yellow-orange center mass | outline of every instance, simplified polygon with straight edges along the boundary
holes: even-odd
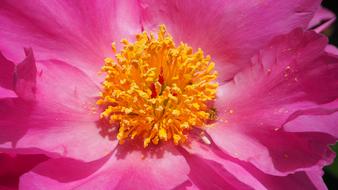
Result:
[[[204,56],[203,50],[199,49],[195,52],[187,44],[181,43],[176,46],[171,35],[167,33],[165,28],[162,24],[159,28],[157,37],[151,33],[144,32],[136,36],[136,41],[133,43],[126,40],[122,40],[123,47],[121,51],[116,53],[115,45],[113,43],[113,50],[115,53],[115,58],[106,58],[102,71],[106,73],[106,77],[103,83],[102,92],[100,98],[97,102],[104,110],[101,114],[101,119],[105,119],[109,121],[110,125],[105,127],[112,128],[118,128],[117,134],[117,138],[121,144],[130,139],[141,139],[145,148],[151,143],[156,144],[165,141],[173,141],[176,145],[186,141],[189,131],[195,127],[203,128],[206,122],[214,117],[214,110],[208,106],[208,102],[215,98],[218,85],[215,81],[217,77],[217,73],[214,69],[214,64],[211,60],[210,56]]]

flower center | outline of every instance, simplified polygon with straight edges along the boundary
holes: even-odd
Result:
[[[195,53],[187,44],[181,43],[177,47],[170,34],[166,33],[165,26],[160,25],[157,38],[151,33],[144,32],[135,36],[137,40],[133,43],[122,39],[123,48],[118,54],[113,43],[113,50],[116,54],[115,59],[111,58],[106,58],[102,71],[106,73],[106,77],[103,83],[103,89],[97,104],[103,107],[104,111],[101,114],[101,119],[107,119],[110,124],[106,130],[110,130],[118,129],[117,134],[117,138],[122,145],[126,140],[140,138],[143,142],[144,147],[147,147],[150,143],[157,144],[161,141],[167,141],[172,140],[176,145],[185,142],[189,131],[195,127],[203,128],[206,122],[213,118],[214,112],[212,108],[208,107],[208,102],[215,98],[218,85],[215,81],[217,77],[217,73],[214,69],[214,64],[211,60],[210,56],[204,56],[203,51],[199,48]]]

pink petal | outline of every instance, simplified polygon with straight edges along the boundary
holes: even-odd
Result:
[[[338,51],[337,47],[336,47],[332,45],[328,44],[325,49],[326,51],[327,52],[333,55],[338,56]]]
[[[20,63],[16,65],[12,62],[7,59],[0,53],[0,66],[1,70],[0,77],[1,75],[0,82],[0,87],[13,91],[21,98],[28,101],[32,101],[35,99],[36,87],[36,71],[37,73],[35,61],[33,53],[31,49],[25,49],[26,58]],[[7,91],[2,90],[2,92],[7,94],[6,96],[14,97]],[[2,96],[6,97],[2,93],[1,97]]]
[[[10,90],[0,87],[0,99],[5,98],[15,98],[17,97],[16,93],[11,90]]]
[[[311,180],[316,187],[317,190],[327,190],[327,188],[323,180],[324,171],[322,169],[319,169],[315,170],[307,171],[306,173],[309,179],[311,179]]]
[[[64,118],[61,118],[61,120],[54,122],[50,122],[43,120],[38,120],[27,124],[29,128],[25,134],[19,140],[13,148],[22,149],[34,148],[38,148],[51,153],[57,153],[59,156],[75,158],[80,160],[89,161],[97,159],[108,153],[110,151],[116,146],[116,142],[112,142],[106,139],[100,135],[95,122],[85,121],[60,121]],[[39,125],[35,122],[42,123]],[[19,125],[14,127],[20,127]]]
[[[186,187],[192,186],[196,186],[196,189],[251,189],[250,186],[253,187],[253,186],[257,189],[263,189],[263,185],[249,174],[246,170],[234,163],[230,161],[222,159],[214,154],[210,149],[211,147],[204,146],[203,148],[199,147],[194,147],[199,143],[195,143],[193,148],[186,148],[189,153],[182,151],[187,161],[190,166],[190,171],[189,176],[191,184],[187,184]]]
[[[217,62],[216,66],[221,75],[221,80],[230,79],[241,69],[249,65],[248,61],[254,53],[269,42],[274,36],[288,32],[297,27],[301,27],[306,28],[309,22],[319,5],[320,0],[290,0],[277,2],[273,0],[257,1],[258,0],[242,1],[225,0],[209,1],[175,1],[153,0],[142,0],[141,5],[145,30],[151,30],[155,28],[160,24],[165,24],[177,42],[183,41],[195,48],[202,48],[206,53],[211,54],[212,58]]]
[[[332,135],[335,118],[332,114],[337,108],[334,102],[338,95],[337,83],[338,59],[324,52],[326,42],[325,38],[313,32],[303,32],[299,29],[273,40],[273,42],[252,59],[253,66],[240,73],[230,82],[219,88],[216,105],[220,119],[217,126],[209,130],[210,135],[220,148],[229,154],[242,160],[249,161],[265,172],[280,175],[317,166],[323,166],[331,162],[333,155],[329,150],[327,145],[334,143],[336,139]],[[326,117],[325,121],[332,124],[322,128],[316,125],[316,130],[306,125],[299,127],[299,133],[292,133],[282,130],[283,125],[288,126],[288,122],[306,115]],[[287,131],[292,130],[287,127]]]
[[[100,135],[97,126],[98,114],[93,111],[96,106],[94,97],[98,95],[99,91],[96,85],[83,72],[76,68],[60,61],[52,60],[38,64],[39,74],[37,78],[36,102],[27,102],[20,99],[6,99],[0,101],[0,141],[1,147],[9,148],[5,145],[7,141],[12,142],[13,148],[22,149],[38,148],[51,153],[76,158],[82,160],[92,160],[97,159],[108,153],[116,146],[116,142],[109,141]]]
[[[187,175],[189,169],[183,157],[172,147],[162,147],[165,149],[156,149],[148,152],[149,154],[144,155],[145,151],[135,150],[130,150],[131,146],[126,149],[118,148],[112,155],[108,155],[106,158],[86,164],[76,161],[72,161],[68,159],[60,159],[52,160],[40,165],[32,171],[24,175],[20,181],[20,188],[27,189],[35,189],[41,187],[53,190],[54,189],[62,190],[71,188],[88,189],[171,189],[176,186],[187,180]],[[106,162],[102,162],[106,159]]]
[[[286,131],[293,132],[323,132],[329,134],[330,134],[335,137],[338,138],[338,132],[337,128],[338,118],[338,99],[335,104],[335,107],[331,110],[333,111],[324,111],[320,114],[312,114],[302,115],[292,120],[285,124],[284,128]]]
[[[19,97],[25,100],[33,101],[35,99],[36,87],[36,76],[37,70],[33,53],[32,49],[25,49],[25,52],[26,56],[25,60],[16,66],[15,79],[14,77],[15,85],[15,90]]]
[[[213,168],[214,172],[220,172],[225,181],[230,181],[235,182],[236,180],[240,181],[248,186],[246,188],[242,186],[236,186],[230,189],[246,189],[250,188],[255,189],[270,189],[274,190],[281,189],[316,189],[325,186],[323,180],[321,179],[321,175],[320,171],[316,168],[315,170],[311,170],[307,172],[298,172],[284,176],[276,176],[267,174],[261,171],[248,162],[241,161],[230,156],[221,151],[215,144],[207,145],[200,143],[195,142],[185,149],[190,153],[190,157],[196,157],[197,155],[202,163],[204,158],[208,162],[214,162],[218,166]],[[211,182],[209,185],[211,186],[215,184],[207,178],[209,174],[207,171],[199,173],[201,179],[202,179],[200,183],[206,183]]]
[[[321,183],[321,187],[325,186],[324,182],[323,181],[320,176],[316,176],[316,181],[309,177],[306,172],[297,172],[284,177],[279,176],[267,175],[263,173],[256,170],[251,172],[257,177],[258,181],[259,180],[265,185],[266,189],[273,190],[281,190],[288,189],[301,190],[305,189],[310,190],[318,190],[320,189],[318,183]]]
[[[331,25],[332,25],[336,18],[334,13],[333,13],[327,9],[322,7],[320,7],[316,12],[314,15],[314,16],[310,22],[308,28],[311,29],[312,29],[319,33],[323,31],[329,27]]]
[[[86,72],[91,76],[95,76],[100,69],[104,58],[112,53],[110,44],[114,41],[118,42],[122,39],[140,31],[141,27],[139,21],[139,10],[136,0],[118,1],[109,1],[89,0],[72,2],[64,0],[60,1],[45,2],[36,0],[17,3],[17,1],[1,1],[0,16],[0,51],[15,61],[22,59],[22,54],[19,50],[25,47],[32,47],[37,55],[37,59],[51,59],[56,58],[71,63]]]
[[[98,86],[94,83],[92,79],[87,76],[83,71],[67,63],[61,61],[55,60],[49,60],[47,61],[39,62],[38,69],[39,71],[37,85],[37,99],[40,103],[40,105],[52,111],[58,109],[70,109],[75,111],[84,112],[88,115],[93,115],[93,112],[89,112],[89,110],[96,107],[96,98],[98,97],[100,90]],[[94,113],[94,117],[98,116]]]

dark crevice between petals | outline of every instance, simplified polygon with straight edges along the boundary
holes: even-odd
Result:
[[[2,186],[10,188],[18,188],[18,185],[20,176],[29,171],[37,165],[49,159],[48,158],[48,157],[42,154],[33,154],[27,155],[21,154],[13,155],[2,153],[0,153],[0,187]]]

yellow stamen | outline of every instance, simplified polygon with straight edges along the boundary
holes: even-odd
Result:
[[[118,123],[118,130],[117,139],[122,143],[129,139],[141,138],[145,148],[151,143],[156,144],[162,141],[172,140],[176,145],[186,141],[188,132],[194,127],[204,127],[206,121],[214,118],[214,113],[212,109],[207,106],[207,102],[215,98],[218,85],[215,81],[217,74],[214,70],[214,64],[211,60],[210,56],[204,56],[203,50],[199,49],[195,52],[187,44],[181,43],[176,47],[172,37],[167,33],[165,27],[160,25],[157,40],[152,33],[148,34],[144,32],[136,36],[136,41],[132,43],[126,40],[120,41],[124,45],[121,51],[116,54],[115,58],[105,58],[105,64],[102,69],[107,75],[103,84],[103,89],[97,104],[103,107],[104,111],[100,114],[102,119],[107,119],[110,124]],[[113,51],[116,52],[115,43],[112,46]]]

